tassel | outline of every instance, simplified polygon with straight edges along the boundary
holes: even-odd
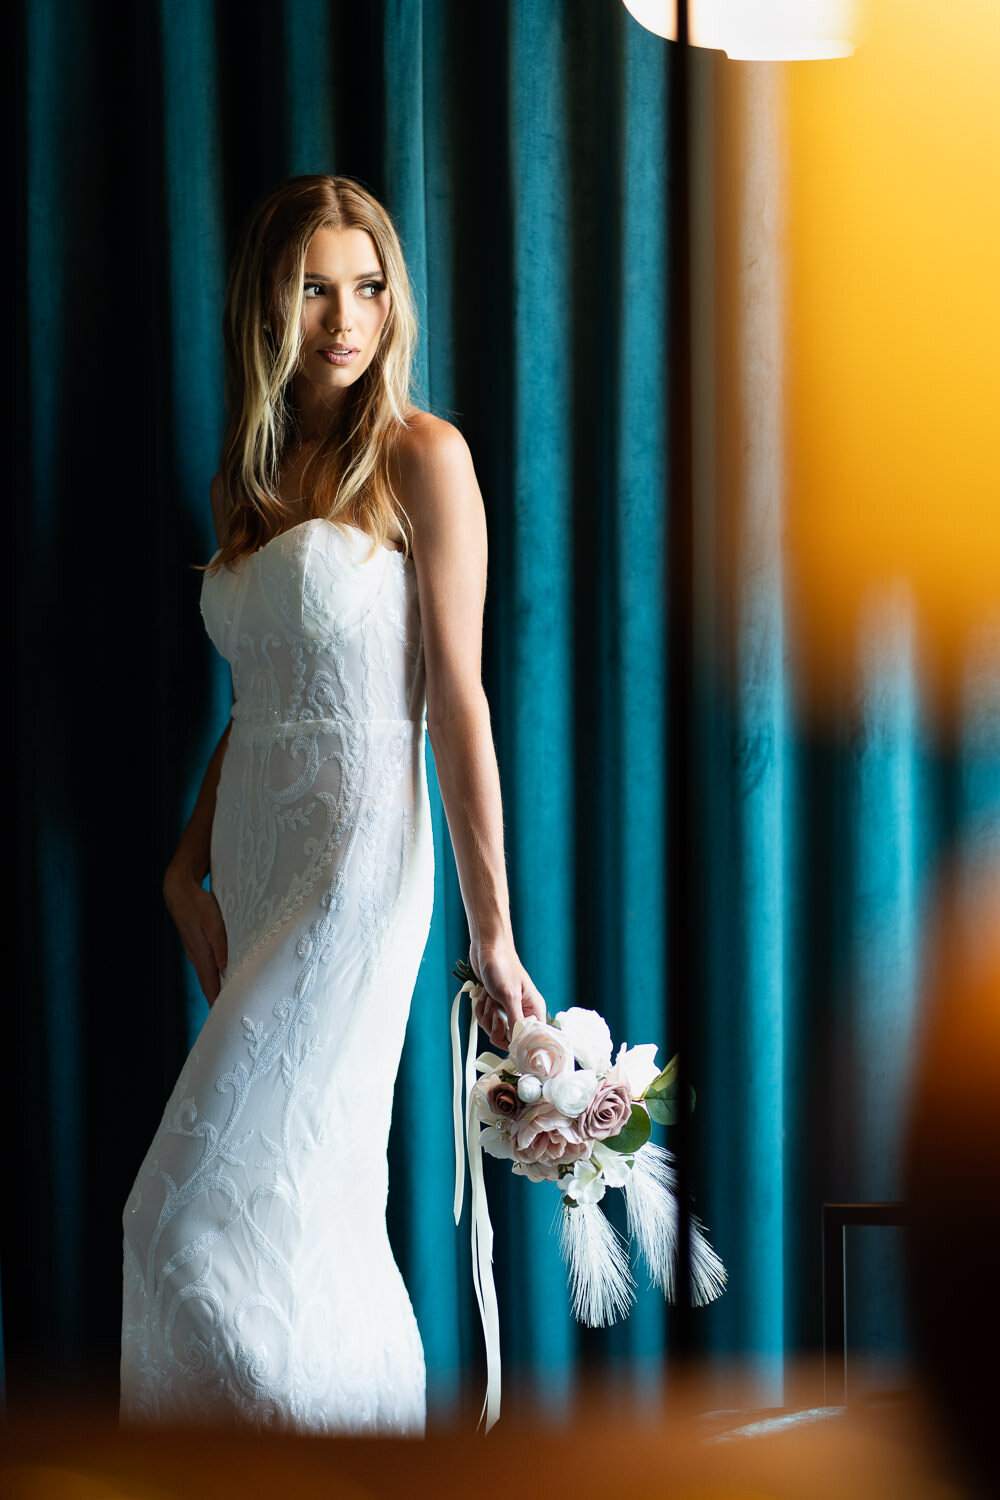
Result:
[[[569,1272],[574,1317],[591,1327],[605,1326],[628,1314],[634,1299],[634,1282],[629,1269],[627,1249],[597,1204],[584,1204],[572,1209],[561,1208],[560,1249]]]
[[[633,1168],[624,1186],[629,1232],[649,1270],[654,1284],[658,1285],[671,1303],[675,1300],[675,1273],[678,1239],[678,1206],[676,1192],[676,1174],[669,1151],[648,1141],[635,1154]],[[693,1214],[690,1218],[690,1278],[692,1305],[702,1306],[720,1296],[726,1284],[725,1268],[708,1240],[699,1221]]]

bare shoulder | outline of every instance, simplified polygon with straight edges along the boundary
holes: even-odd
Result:
[[[447,421],[420,410],[413,410],[408,414],[406,426],[400,430],[397,442],[397,454],[402,477],[418,479],[439,466],[471,465],[471,456],[465,439],[456,427]]]
[[[400,431],[396,447],[401,499],[417,532],[463,519],[476,519],[482,515],[482,502],[470,452],[464,437],[453,424],[422,411],[408,413],[406,428]]]

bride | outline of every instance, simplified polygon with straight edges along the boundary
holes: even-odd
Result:
[[[233,670],[234,706],[163,884],[165,900],[211,1007],[126,1204],[121,1410],[126,1419],[233,1421],[311,1431],[422,1431],[425,1369],[415,1320],[385,1235],[386,1148],[394,1080],[432,901],[432,846],[423,761],[424,709],[468,918],[471,964],[486,988],[476,1014],[496,1045],[522,1015],[545,1017],[544,1005],[516,953],[510,923],[498,774],[479,666],[487,555],[484,510],[469,452],[456,428],[410,405],[410,366],[417,328],[400,244],[384,208],[350,179],[311,175],[286,182],[256,207],[232,267],[225,312],[228,423],[211,498],[219,549],[206,570],[201,603],[208,633]]]

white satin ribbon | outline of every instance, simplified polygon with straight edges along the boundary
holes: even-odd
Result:
[[[463,1123],[460,1012],[462,995],[468,991],[473,1002],[480,987],[467,980],[454,999],[451,1017],[454,1098],[453,1103],[456,1161],[454,1208],[455,1224],[459,1223],[463,1205],[465,1156],[468,1156],[470,1187],[472,1274],[486,1347],[487,1389],[480,1420],[488,1433],[499,1417],[501,1393],[501,1364],[498,1305],[493,1274],[493,1236],[484,1181],[479,1123],[472,1112],[472,1091],[477,1078],[477,1020],[472,1010],[465,1066],[465,1106]]]
[[[455,1147],[454,1221],[458,1226],[463,1206],[465,1170],[465,1133],[463,1113],[462,1072],[460,1030],[460,1011],[462,996],[473,988],[471,982],[466,982],[456,995],[452,1006],[450,1023],[453,1072],[453,1116]]]

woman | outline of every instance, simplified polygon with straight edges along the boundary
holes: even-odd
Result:
[[[302,176],[275,190],[253,213],[232,271],[225,316],[229,420],[211,502],[220,549],[206,571],[202,607],[209,634],[232,665],[235,705],[164,883],[165,898],[211,1007],[126,1206],[122,1408],[128,1418],[234,1420],[312,1430],[421,1431],[424,1418],[424,1366],[417,1326],[385,1235],[386,1149],[393,1084],[432,900],[432,846],[423,763],[424,706],[471,932],[470,961],[486,987],[478,1019],[498,1045],[518,1018],[545,1010],[513,947],[504,863],[499,783],[479,665],[487,547],[483,506],[466,444],[454,428],[409,404],[409,372],[417,325],[399,242],[384,209],[349,179]]]

